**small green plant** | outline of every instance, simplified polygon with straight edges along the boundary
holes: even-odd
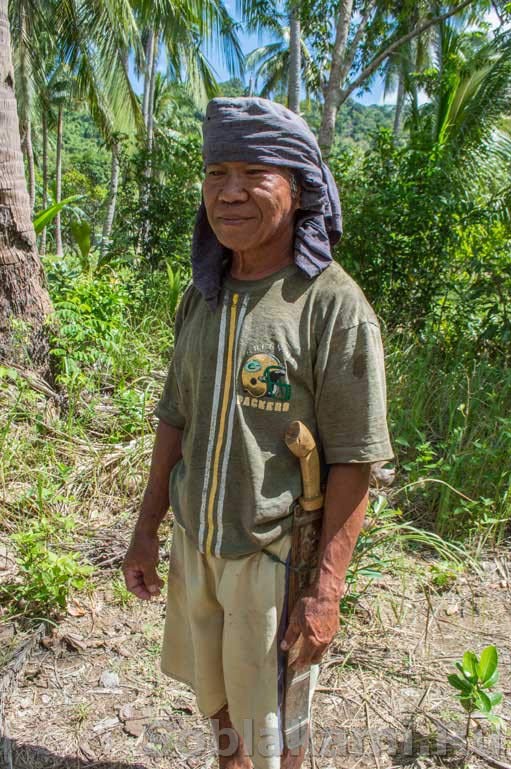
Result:
[[[123,579],[119,578],[112,579],[112,589],[115,603],[121,606],[126,606],[134,599],[134,595],[128,590]]]
[[[93,571],[92,567],[81,563],[77,552],[66,552],[62,546],[76,523],[70,516],[43,516],[12,536],[18,552],[17,563],[21,580],[5,588],[10,601],[17,608],[28,614],[35,613],[53,615],[66,608],[68,597],[72,589],[82,590],[87,584],[87,579]]]
[[[465,652],[461,662],[455,663],[459,672],[448,675],[448,683],[457,690],[457,697],[467,714],[466,739],[469,740],[471,720],[474,713],[479,711],[494,727],[501,727],[502,719],[493,712],[495,707],[500,704],[503,698],[502,692],[492,692],[488,691],[498,682],[499,677],[498,664],[498,653],[495,645],[490,645],[482,650],[479,660],[476,654],[470,651]]]
[[[442,592],[451,588],[455,583],[457,579],[463,571],[463,567],[462,564],[455,562],[441,562],[432,564],[429,568],[431,583],[438,592]]]

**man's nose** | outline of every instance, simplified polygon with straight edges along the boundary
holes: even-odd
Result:
[[[248,194],[243,181],[243,177],[237,174],[227,173],[224,178],[222,186],[219,195],[220,200],[227,203],[244,202],[248,199]]]

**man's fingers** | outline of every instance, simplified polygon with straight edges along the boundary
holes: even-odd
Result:
[[[147,589],[152,595],[159,594],[164,582],[159,576],[154,567],[144,570],[144,582]]]
[[[152,595],[159,595],[160,589],[164,584],[157,574],[154,568],[144,571],[140,568],[127,567],[124,571],[125,582],[127,590],[131,592],[139,598],[150,599]]]
[[[152,596],[144,586],[138,585],[131,589],[130,593],[131,592],[137,597],[144,600],[150,600]]]
[[[300,635],[300,629],[298,625],[292,623],[288,627],[283,640],[280,647],[283,651],[287,651],[295,644],[298,639]]]
[[[313,643],[309,640],[305,639],[301,647],[300,652],[296,659],[290,665],[297,670],[307,667],[313,664],[318,664],[327,648],[327,645],[318,645]]]
[[[150,599],[151,595],[147,590],[144,584],[142,576],[140,572],[125,571],[124,574],[125,582],[127,590],[139,598],[146,599]]]

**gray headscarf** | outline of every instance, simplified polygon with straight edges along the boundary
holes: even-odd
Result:
[[[320,149],[312,132],[303,119],[283,106],[266,99],[251,97],[215,98],[208,103],[203,128],[203,156],[205,164],[240,161],[275,165],[290,169],[298,178],[301,191],[300,208],[297,212],[294,247],[295,264],[311,279],[325,269],[332,260],[331,248],[340,238],[342,231],[341,208],[337,189],[330,170],[322,160]],[[193,283],[201,292],[212,310],[216,308],[224,274],[229,261],[229,250],[220,244],[209,225],[203,200],[196,218],[192,247],[192,265]]]

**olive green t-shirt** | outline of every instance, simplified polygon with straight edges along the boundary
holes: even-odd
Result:
[[[299,463],[283,442],[287,424],[298,418],[308,426],[319,443],[323,477],[329,464],[386,460],[393,456],[386,423],[386,394],[383,352],[377,317],[358,286],[335,261],[316,277],[310,279],[293,264],[263,279],[247,282],[226,277],[217,309],[212,313],[196,287],[188,286],[176,314],[174,351],[163,394],[155,412],[162,420],[182,430],[182,457],[170,473],[169,494],[174,514],[201,552],[223,557],[238,557],[263,549],[292,527],[291,503],[302,493]]]

